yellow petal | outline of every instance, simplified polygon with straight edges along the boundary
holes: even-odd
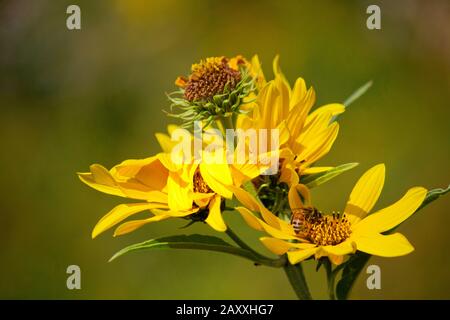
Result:
[[[327,129],[320,132],[314,138],[309,141],[305,141],[305,150],[299,154],[300,159],[305,159],[304,167],[310,165],[318,160],[328,153],[337,137],[339,129],[339,125],[335,122],[336,123],[331,124]]]
[[[203,208],[207,206],[212,198],[217,194],[213,193],[194,193],[193,198],[193,199],[195,203],[198,207]]]
[[[232,198],[232,192],[227,188],[233,183],[229,167],[227,163],[221,164],[213,164],[201,163],[199,166],[202,177],[208,186],[215,192],[228,199]]]
[[[209,207],[209,212],[208,216],[205,221],[208,224],[215,230],[220,232],[224,232],[227,228],[223,219],[220,207],[221,207],[221,197],[217,194],[211,201]]]
[[[259,57],[256,55],[254,55],[251,60],[250,67],[251,73],[254,78],[256,78],[256,82],[259,90],[260,89],[266,84],[265,76],[264,76],[260,61],[259,62]]]
[[[304,100],[304,98],[307,92],[307,89],[306,84],[303,78],[299,77],[300,78],[297,78],[293,87],[292,94],[290,102],[291,108],[291,110],[293,106],[297,105]],[[306,114],[310,111],[309,110],[305,112],[307,113]]]
[[[365,234],[357,237],[355,240],[358,250],[374,255],[385,257],[393,257],[402,256],[410,253],[415,249],[403,235],[399,233],[396,233],[391,235],[369,234]]]
[[[351,193],[344,212],[351,224],[355,224],[366,216],[374,206],[380,195],[384,184],[385,176],[385,168],[384,164],[378,164],[370,169],[365,173],[361,177],[356,184]]]
[[[192,207],[193,199],[193,186],[182,179],[180,175],[176,172],[170,172],[168,179],[167,185],[168,191],[168,203],[171,210],[176,211],[181,211],[188,210]]]
[[[329,257],[329,259],[333,264],[338,265],[342,264],[344,260],[344,256],[333,255],[331,254],[327,257]]]
[[[247,192],[239,188],[231,187],[237,199],[246,207],[252,211],[260,212],[262,217],[265,220],[260,222],[264,224],[262,226],[265,231],[269,233],[275,237],[279,237],[285,239],[295,239],[295,234],[292,226],[288,223],[278,218],[260,203],[259,203]]]
[[[173,161],[172,160],[172,154],[170,153],[159,153],[157,156],[161,163],[166,169],[170,171],[175,172],[181,169],[182,169],[183,163],[176,163]]]
[[[163,152],[168,153],[170,153],[173,148],[177,143],[176,141],[172,141],[170,137],[166,134],[162,133],[156,133],[155,136],[163,151]]]
[[[368,216],[357,224],[353,229],[357,232],[368,230],[373,232],[380,233],[387,231],[395,227],[404,221],[412,215],[423,202],[427,193],[427,189],[420,187],[414,187],[409,190],[402,198],[395,203],[373,214]]]
[[[316,115],[321,114],[329,114],[329,122],[333,116],[339,115],[345,111],[345,107],[343,104],[337,103],[331,103],[333,104],[328,104],[318,108],[308,116],[307,122],[309,119],[313,119]]]
[[[117,184],[107,169],[102,166],[98,164],[94,164],[90,166],[91,172],[87,173],[77,173],[80,180],[92,188],[101,192],[113,195],[125,197],[125,196],[118,186]]]
[[[287,183],[289,187],[296,186],[299,182],[299,177],[292,164],[286,163],[285,165],[284,162],[281,168],[281,174],[279,180],[281,182]],[[287,160],[284,161],[287,162]]]
[[[245,164],[234,164],[230,166],[231,174],[233,178],[233,182],[234,186],[238,187],[242,185],[244,183],[258,176],[263,172],[257,164],[251,164],[247,163]]]
[[[261,225],[265,232],[266,232],[273,237],[280,239],[289,240],[297,240],[297,238],[294,232],[292,227],[288,223],[287,225],[283,227],[279,226],[279,228],[274,227],[264,222],[260,221]]]
[[[255,217],[251,211],[244,207],[236,207],[235,209],[239,212],[248,225],[252,228],[259,231],[264,231],[264,230],[261,225],[262,221],[256,217]]]
[[[331,246],[333,245],[324,246],[320,248],[329,255],[342,256],[353,253],[356,251],[356,245],[353,241],[352,239],[347,239],[347,240],[337,245]]]
[[[288,142],[290,135],[289,128],[288,128],[285,120],[284,119],[280,119],[282,120],[277,125],[275,129],[279,130],[278,131],[279,146],[281,146]],[[268,146],[270,147],[266,150],[275,150],[274,146]],[[267,142],[271,141],[271,137],[269,141]]]
[[[168,131],[169,135],[173,135],[171,134],[176,130],[180,128],[180,126],[173,124],[169,124],[167,127],[167,133]]]
[[[312,201],[311,200],[311,194],[309,190],[306,186],[307,185],[299,184],[295,186],[297,190],[303,198],[306,205],[311,205]]]
[[[275,238],[267,237],[261,237],[260,240],[269,250],[275,254],[280,255],[284,254],[289,251],[289,249],[295,248],[300,249],[304,249],[311,248],[315,247],[315,245],[310,243],[295,243],[289,242]]]
[[[101,233],[134,214],[142,211],[157,208],[167,208],[167,206],[159,204],[147,203],[133,203],[129,204],[121,204],[112,209],[111,211],[98,221],[92,232],[92,238],[96,237]]]
[[[302,170],[302,175],[307,175],[321,173],[333,169],[333,167],[310,167],[308,168],[304,168],[306,169]]]
[[[292,210],[297,209],[303,208],[303,204],[298,194],[297,190],[294,185],[294,187],[289,188],[288,198],[290,207]]]
[[[310,257],[316,253],[319,249],[318,247],[312,247],[314,248],[303,249],[292,251],[287,252],[289,262],[292,264],[296,264]]]
[[[244,206],[252,211],[259,211],[259,205],[255,198],[246,191],[240,188],[232,186],[230,186],[230,188],[239,202],[243,204]]]
[[[131,232],[141,227],[146,224],[153,222],[160,221],[170,218],[172,216],[166,215],[158,215],[147,219],[129,221],[122,224],[115,230],[114,235],[115,236],[123,235]]]
[[[301,100],[294,102],[295,96],[290,102],[290,107],[291,109],[287,117],[287,126],[291,134],[291,140],[294,141],[301,133],[304,127],[307,116],[314,102],[314,98],[313,99],[307,98],[305,102],[305,100]],[[296,94],[295,87],[294,89],[294,94]]]
[[[178,211],[168,210],[152,209],[151,211],[156,215],[167,215],[173,217],[185,217],[190,215],[199,211],[199,208],[193,208],[189,210],[182,210]]]
[[[127,188],[135,188],[139,191],[145,191],[156,190],[161,191],[166,187],[168,174],[168,170],[163,166],[158,156],[154,156],[143,159],[133,159],[124,161],[120,164],[112,168],[111,171],[112,176],[118,181],[122,188],[125,188],[124,183],[127,183]]]

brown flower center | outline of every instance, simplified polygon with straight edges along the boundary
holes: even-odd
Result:
[[[241,79],[241,75],[239,71],[229,66],[228,59],[224,57],[213,57],[201,61],[200,63],[192,65],[192,72],[189,78],[184,80],[184,96],[188,101],[192,101],[207,100],[217,94],[223,93],[226,86],[230,89],[234,89]],[[183,83],[181,80],[177,83]]]
[[[193,179],[194,192],[201,193],[212,193],[213,191],[207,184],[204,180],[201,174],[199,169],[196,169]]]
[[[297,235],[317,245],[323,246],[330,245],[336,245],[346,240],[351,235],[351,227],[350,222],[346,219],[345,215],[336,214],[328,215],[324,215],[315,208],[302,208],[292,210],[291,223]]]

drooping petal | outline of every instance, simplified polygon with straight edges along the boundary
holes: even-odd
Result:
[[[331,255],[342,256],[353,253],[356,251],[356,244],[351,239],[347,239],[347,240],[339,244],[335,245],[330,245],[321,247],[321,250],[327,253],[327,255]]]
[[[87,173],[78,173],[80,180],[86,184],[94,189],[99,191],[105,193],[118,196],[125,197],[125,196],[118,186],[116,182],[108,170],[102,166],[98,164],[94,164],[89,167],[91,172]]]
[[[192,208],[193,198],[193,193],[192,186],[180,177],[179,173],[175,172],[170,172],[167,183],[168,193],[168,203],[171,210],[176,211],[181,211],[188,210]]]
[[[260,212],[265,224],[269,227],[269,229],[279,230],[277,234],[286,233],[280,237],[287,237],[290,239],[295,239],[294,235],[294,231],[291,225],[285,221],[278,218],[260,203],[256,200],[246,191],[235,187],[231,187],[237,199],[246,207],[252,211]],[[266,228],[263,226],[267,232]]]
[[[195,203],[198,207],[203,208],[207,206],[212,198],[217,194],[213,193],[194,193],[193,198],[193,199]]]
[[[244,206],[252,211],[259,211],[259,205],[255,198],[246,191],[240,188],[232,186],[230,186],[230,188],[239,202],[243,204]]]
[[[356,184],[351,193],[344,212],[346,214],[347,218],[351,224],[355,224],[366,216],[374,206],[380,195],[384,184],[385,176],[385,168],[384,164],[378,164],[370,169],[365,173],[361,177]]]
[[[262,220],[253,215],[253,213],[246,208],[242,207],[237,207],[236,209],[241,215],[250,227],[254,228],[255,230],[264,231],[270,235],[275,238],[288,240],[292,240],[297,239],[293,231],[289,230],[288,232],[283,231],[285,230],[278,229],[268,224]]]
[[[315,247],[315,245],[310,243],[295,243],[289,242],[275,238],[267,237],[261,237],[260,240],[270,251],[278,255],[280,255],[284,254],[289,251],[289,249],[295,248],[298,249],[306,249]]]
[[[235,209],[239,212],[248,225],[252,228],[259,231],[264,231],[263,226],[262,228],[261,223],[262,221],[256,217],[255,217],[251,211],[244,207],[236,207]]]
[[[291,251],[287,252],[289,262],[292,264],[296,264],[310,257],[316,253],[319,249],[318,247],[311,247],[313,248],[302,249],[294,251]]]
[[[384,257],[393,257],[402,256],[410,253],[415,249],[403,235],[399,233],[389,235],[371,234],[366,234],[358,236],[355,240],[358,250],[374,255]]]
[[[147,210],[158,208],[163,209],[168,207],[165,205],[149,203],[132,203],[130,204],[121,204],[113,208],[111,211],[98,221],[92,232],[92,238],[96,237],[103,232],[132,215],[142,211]]]
[[[129,221],[122,224],[118,227],[116,229],[113,236],[117,236],[126,234],[131,232],[149,223],[160,221],[170,218],[172,217],[168,215],[158,215],[146,219]]]
[[[373,214],[368,216],[357,224],[354,228],[355,232],[370,231],[380,233],[387,231],[395,227],[404,221],[412,215],[422,203],[426,197],[427,191],[424,187],[415,187],[408,190],[408,192],[399,200],[395,203]]]
[[[282,182],[286,183],[289,187],[293,187],[299,183],[299,177],[292,164],[286,164],[281,167],[281,174],[278,182]]]
[[[261,168],[258,164],[254,164],[246,163],[244,164],[234,164],[230,166],[231,174],[233,178],[233,185],[237,187],[241,186],[244,182],[251,180],[261,174],[263,170]]]
[[[213,164],[201,163],[199,166],[202,177],[208,186],[215,192],[226,198],[230,199],[232,196],[232,192],[227,187],[233,184],[233,183],[229,166],[225,163],[221,164]]]
[[[289,188],[288,197],[289,203],[291,210],[303,208],[303,203],[301,200],[299,195],[298,194],[297,190],[294,185],[294,187]]]
[[[304,200],[304,204],[309,205],[311,205],[312,201],[311,200],[311,194],[308,188],[303,184],[297,184],[296,187],[297,190],[303,198]]]
[[[220,210],[221,204],[221,197],[217,194],[211,201],[209,207],[209,212],[208,216],[205,221],[208,224],[215,230],[220,232],[224,232],[227,228],[222,216],[221,209]]]

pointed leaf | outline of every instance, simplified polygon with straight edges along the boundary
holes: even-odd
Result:
[[[327,171],[319,173],[306,176],[305,177],[301,179],[301,183],[305,184],[308,188],[311,188],[316,187],[324,183],[345,172],[357,166],[359,164],[357,163],[348,163],[333,168]]]
[[[159,238],[160,239],[154,239],[131,245],[119,251],[110,258],[110,262],[125,254],[136,251],[140,251],[154,249],[191,249],[211,251],[226,253],[238,256],[249,260],[256,263],[269,266],[278,267],[279,261],[271,259],[265,259],[256,255],[251,251],[233,246],[221,239],[216,237],[203,235],[194,234],[192,235],[182,235]]]

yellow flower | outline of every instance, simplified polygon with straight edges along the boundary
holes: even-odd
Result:
[[[144,201],[139,203],[120,204],[114,208],[99,221],[92,231],[92,239],[101,233],[126,219],[130,216],[139,212],[148,210],[168,208],[167,186],[168,172],[156,155],[145,159],[131,160],[126,160],[109,170],[98,164],[94,164],[90,166],[90,172],[84,173],[78,173],[80,180],[89,186],[101,192],[121,197]],[[148,223],[165,219],[169,217],[162,215],[147,218]]]
[[[285,182],[292,186],[298,185],[299,175],[316,173],[330,169],[330,167],[319,167],[309,168],[312,164],[324,156],[330,149],[337,136],[339,127],[338,123],[332,121],[333,117],[343,112],[345,108],[342,104],[336,103],[325,105],[310,113],[311,109],[315,102],[315,92],[312,87],[307,90],[305,82],[302,78],[298,78],[292,89],[281,71],[276,57],[274,61],[274,69],[275,79],[267,83],[258,94],[256,104],[250,116],[242,115],[238,120],[238,128],[244,129],[279,129],[280,145],[282,149],[280,156],[282,158],[280,182]],[[270,151],[270,146],[266,147]]]
[[[335,264],[341,264],[345,256],[353,253],[357,250],[382,257],[394,257],[408,254],[415,249],[401,233],[382,235],[386,232],[397,226],[411,216],[422,203],[425,198],[427,190],[421,187],[412,188],[397,202],[368,216],[380,194],[384,183],[385,173],[385,168],[383,164],[379,164],[367,171],[359,180],[353,189],[344,211],[343,215],[329,215],[325,216],[310,205],[310,198],[308,190],[299,186],[289,191],[289,203],[294,218],[289,222],[282,220],[273,214],[243,190],[235,188],[234,193],[244,206],[237,209],[249,225],[255,229],[267,232],[271,236],[259,238],[263,244],[274,253],[280,255],[287,253],[290,263],[295,264],[313,256],[317,259],[326,255]],[[262,219],[253,215],[251,211],[259,212]],[[298,191],[306,201],[301,201]]]
[[[192,159],[181,164],[172,162],[171,153],[174,144],[167,135],[158,132],[157,137],[164,151],[158,155],[144,159],[134,160],[127,160],[109,170],[100,165],[95,164],[90,167],[90,172],[78,174],[80,179],[89,186],[99,191],[114,195],[144,201],[139,203],[120,204],[114,208],[100,220],[94,228],[92,234],[93,238],[112,227],[122,222],[130,216],[140,212],[150,210],[154,215],[144,219],[128,221],[121,224],[115,231],[114,235],[122,235],[133,231],[148,223],[159,221],[174,217],[185,217],[195,221],[204,221],[217,231],[226,231],[226,226],[221,215],[223,199],[232,198],[232,193],[227,186],[233,185],[238,187],[244,182],[258,176],[264,169],[260,169],[255,165],[246,164],[238,165],[230,165],[223,161],[218,163],[214,162],[216,155],[211,152],[203,152],[203,161],[197,163]],[[177,126],[169,126],[169,132],[173,131]]]
[[[262,87],[265,82],[257,55],[253,57],[249,63],[243,56],[239,55],[232,58],[228,58],[223,56],[217,57],[209,57],[191,66],[191,73],[187,76],[180,76],[175,81],[175,85],[180,89],[168,95],[169,100],[172,102],[168,115],[183,120],[183,127],[189,127],[196,121],[206,121],[206,127],[217,120],[234,117],[251,107],[251,103],[254,97],[254,91]],[[178,113],[171,113],[174,108],[181,112]]]

